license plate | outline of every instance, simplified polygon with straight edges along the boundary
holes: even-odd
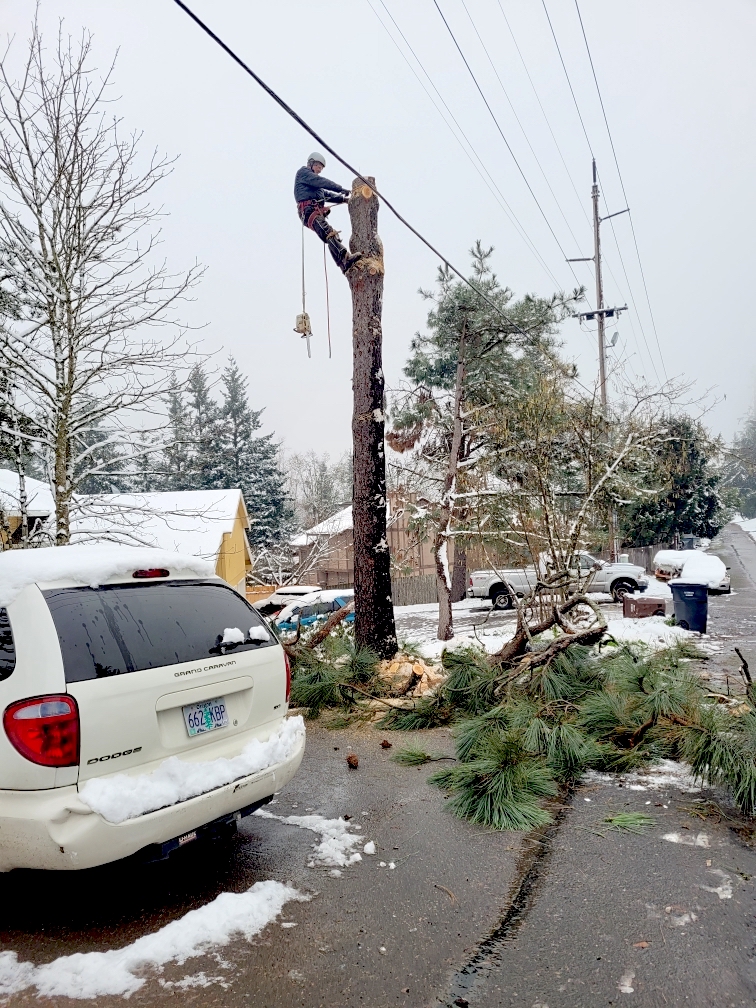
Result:
[[[220,697],[198,703],[183,706],[183,715],[189,737],[228,726],[229,720],[225,697]]]

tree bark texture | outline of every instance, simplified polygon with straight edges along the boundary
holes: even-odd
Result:
[[[456,371],[452,439],[442,493],[437,532],[434,541],[434,552],[436,567],[439,612],[437,640],[450,640],[454,635],[452,605],[452,579],[449,566],[448,550],[455,512],[457,475],[463,444],[462,399],[465,375],[464,355],[465,351],[465,334],[464,329],[461,335]]]
[[[382,304],[384,269],[382,244],[377,232],[378,197],[360,179],[354,179],[349,205],[352,232],[350,249],[364,257],[347,275],[352,294],[353,312],[353,505],[355,628],[357,644],[371,648],[382,658],[390,658],[396,653],[397,643],[391,592],[390,558],[387,534],[385,455],[384,377],[382,363]]]

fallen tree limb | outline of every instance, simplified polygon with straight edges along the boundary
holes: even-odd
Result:
[[[598,642],[606,631],[607,625],[603,615],[596,605],[584,595],[574,595],[560,605],[554,605],[551,614],[535,626],[527,626],[522,617],[522,607],[518,607],[518,624],[515,636],[490,658],[493,665],[510,664],[524,654],[530,639],[557,625],[563,630],[565,636],[556,639],[545,651],[534,653],[519,663],[518,668],[524,670],[543,664],[572,644],[583,644],[587,646]],[[592,610],[598,622],[583,630],[579,630],[563,618],[580,604],[585,605]]]
[[[323,642],[335,628],[354,610],[354,600],[331,614],[321,628],[319,629],[299,647],[294,646],[299,642],[302,626],[298,626],[296,635],[291,639],[282,643],[283,648],[290,657],[295,658],[305,650],[311,650]]]

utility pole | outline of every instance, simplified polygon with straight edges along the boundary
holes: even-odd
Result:
[[[605,328],[605,318],[603,312],[603,289],[600,238],[599,191],[597,180],[596,162],[594,157],[592,164],[593,183],[591,192],[593,208],[594,251],[596,298],[598,337],[599,369],[599,380],[602,409],[606,415],[607,408],[606,367]]]
[[[347,274],[353,302],[353,509],[355,634],[358,645],[369,647],[383,659],[393,657],[398,649],[391,592],[390,559],[387,532],[387,512],[385,458],[384,374],[382,364],[382,305],[384,270],[382,243],[377,233],[378,198],[370,187],[358,178],[353,181],[349,207],[352,230],[350,249],[364,256]],[[374,186],[374,177],[365,179]]]
[[[579,313],[576,317],[589,321],[596,319],[597,325],[599,368],[599,391],[603,416],[608,419],[608,406],[605,327],[606,319],[618,316],[627,306],[611,308],[604,307],[600,230],[602,221],[629,211],[629,207],[601,219],[599,211],[599,190],[595,157],[592,161],[592,188],[591,192],[593,216],[594,256],[567,260],[568,262],[585,261],[594,261],[596,297],[596,310]],[[616,561],[619,551],[619,542],[617,532],[617,516],[613,509],[610,516],[611,560]]]
[[[574,316],[588,321],[597,320],[599,368],[599,389],[602,408],[606,415],[608,404],[607,389],[605,323],[607,318],[618,317],[622,311],[627,310],[627,306],[610,308],[604,307],[600,231],[600,226],[603,220],[628,212],[629,208],[601,217],[599,211],[599,191],[595,157],[592,161],[592,188],[591,193],[593,212],[594,253],[593,257],[569,258],[567,262],[593,262],[595,270],[596,308]]]

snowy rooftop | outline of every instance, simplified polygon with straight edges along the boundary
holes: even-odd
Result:
[[[86,586],[96,587],[112,578],[131,577],[134,570],[154,568],[167,568],[171,574],[193,575],[199,577],[210,577],[214,575],[214,566],[195,556],[186,556],[162,549],[142,548],[105,543],[94,543],[23,550],[11,550],[0,553],[0,606],[8,606],[24,588],[33,583],[67,581]]]
[[[291,539],[291,546],[305,546],[310,545],[320,537],[330,537],[352,528],[352,507],[349,505],[315,526]]]
[[[27,513],[30,518],[47,517],[55,511],[52,494],[47,483],[32,478],[27,476],[25,480],[27,500]],[[16,472],[5,469],[0,469],[0,504],[7,515],[20,515],[20,501],[19,478]]]
[[[92,495],[77,498],[77,510],[72,522],[72,540],[77,543],[105,541],[137,546],[150,546],[198,557],[216,562],[225,533],[231,533],[240,508],[247,528],[249,524],[241,492],[237,489],[126,494]]]

